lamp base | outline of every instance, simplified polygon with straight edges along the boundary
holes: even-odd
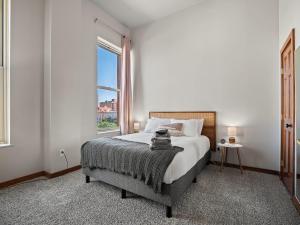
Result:
[[[236,142],[235,137],[229,137],[229,143],[231,144],[235,144]]]

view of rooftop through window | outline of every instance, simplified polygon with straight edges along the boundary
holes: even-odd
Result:
[[[119,55],[102,47],[97,46],[97,131],[105,131],[114,130],[118,129],[118,59]]]

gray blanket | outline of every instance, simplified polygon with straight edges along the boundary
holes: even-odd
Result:
[[[91,169],[99,168],[100,169],[107,169],[111,171],[129,175],[140,180],[144,181],[146,185],[151,185],[155,193],[160,193],[165,172],[167,168],[177,153],[184,150],[182,148],[174,146],[171,150],[151,151],[148,144],[134,142],[110,138],[100,138],[90,141],[89,141],[82,145],[81,150],[81,164],[83,168],[87,167]]]

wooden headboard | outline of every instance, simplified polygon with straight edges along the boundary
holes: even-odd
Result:
[[[203,135],[207,136],[210,140],[211,150],[214,151],[216,150],[216,112],[210,111],[212,112],[200,111],[196,111],[194,112],[149,112],[149,118],[155,117],[158,118],[163,118],[184,119],[204,119],[204,127],[203,125],[202,135]]]

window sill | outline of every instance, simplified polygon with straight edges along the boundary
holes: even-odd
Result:
[[[13,145],[11,144],[0,144],[0,148],[4,148],[13,147]]]
[[[116,129],[116,130],[101,131],[97,131],[97,135],[108,135],[113,133],[117,133],[120,134],[120,129]]]

